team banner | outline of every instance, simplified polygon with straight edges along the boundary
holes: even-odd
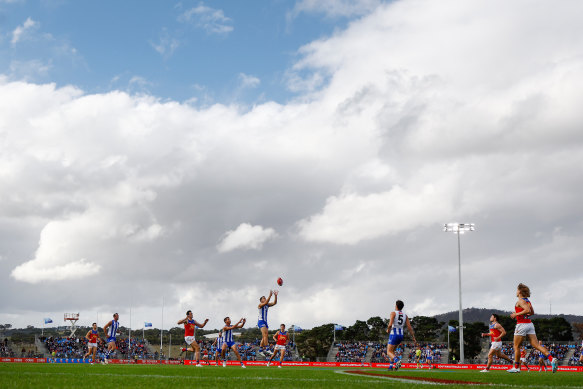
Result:
[[[343,362],[310,362],[289,361],[281,363],[283,366],[294,367],[323,367],[376,368],[389,368],[389,363],[365,363]],[[90,363],[89,359],[84,360],[77,358],[0,358],[0,363],[70,363],[77,364]],[[117,359],[110,359],[109,364],[140,364],[153,365],[157,364],[170,365],[178,365],[183,364],[189,366],[194,366],[197,361],[189,360],[180,361],[176,360],[139,360]],[[486,364],[433,364],[437,369],[452,370],[481,370],[485,368]],[[583,366],[558,366],[557,372],[583,372]],[[267,361],[244,361],[245,366],[265,366]],[[510,368],[510,365],[492,365],[490,370],[506,370]],[[409,369],[415,369],[417,365],[413,363],[404,363],[400,368]],[[238,366],[241,364],[237,361],[227,361],[227,366]],[[538,371],[539,366],[529,366],[531,370]],[[209,361],[211,366],[217,365],[215,361]],[[423,365],[423,369],[428,368]],[[222,365],[221,361],[218,365]],[[521,368],[526,371],[526,368]]]

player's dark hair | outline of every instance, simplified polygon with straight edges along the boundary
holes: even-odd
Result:
[[[92,325],[96,325],[95,321],[93,324],[92,322]]]
[[[226,321],[229,317],[228,316],[224,318],[224,322],[226,323]]]
[[[499,320],[499,316],[497,314],[493,313],[492,312],[492,316],[494,316],[495,320],[498,321]]]
[[[261,296],[259,300],[261,302],[262,299],[267,298],[265,296]]]
[[[520,283],[517,287],[517,288],[522,296],[527,298],[530,297],[530,291],[529,287],[524,284]]]
[[[186,313],[187,316],[191,313],[193,312],[190,310],[189,309]]]
[[[119,317],[118,313],[114,313],[113,316],[114,318],[117,314]]]
[[[283,324],[280,324],[280,328],[282,325],[285,329],[285,324],[281,323]]]
[[[399,300],[396,301],[396,306],[398,310],[402,310],[404,306],[404,305],[403,301]]]

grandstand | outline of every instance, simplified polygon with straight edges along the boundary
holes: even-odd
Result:
[[[83,337],[42,337],[37,339],[37,347],[40,351],[40,356],[56,358],[82,358],[87,351],[87,340]],[[127,338],[119,338],[116,340],[117,350],[117,358],[122,359],[166,359],[166,356],[153,349],[151,345],[145,340],[136,338],[132,338],[129,344]],[[258,342],[243,342],[237,344],[238,350],[243,360],[248,361],[259,361],[268,359],[258,353]],[[185,347],[173,345],[170,351],[171,359],[181,359],[192,358],[191,353],[185,354]],[[209,359],[213,359],[214,353],[214,349],[211,341],[203,340],[198,342],[201,348],[201,358],[206,353]],[[290,344],[287,349],[284,357],[284,361],[295,361],[299,360],[299,355],[294,344]],[[97,356],[101,359],[105,353],[107,346],[101,338],[98,342]],[[235,360],[234,353],[229,353],[229,360]],[[270,343],[270,351],[274,352],[274,345]]]
[[[0,357],[13,357],[11,358],[17,357],[15,353],[9,345],[7,339],[3,340],[5,341],[0,342]]]
[[[578,343],[570,342],[549,342],[543,344],[551,353],[555,357],[559,360],[559,365],[567,365],[571,363],[574,363],[573,358],[579,348]],[[531,345],[524,343],[528,365],[537,365],[539,360],[542,355],[538,350],[533,349]],[[487,363],[487,357],[490,347],[490,343],[486,341],[482,343],[482,350],[476,360],[477,363]],[[502,352],[506,355],[513,359],[514,357],[514,351],[513,342],[507,341],[502,343]],[[493,362],[494,364],[505,365],[510,365],[510,363],[495,356],[494,355]]]
[[[44,346],[45,357],[70,358],[82,358],[87,350],[87,339],[84,337],[43,337],[38,339]],[[154,354],[148,344],[142,340],[132,338],[130,343],[127,338],[116,340],[117,352],[117,356],[121,359],[154,359]],[[101,358],[105,353],[107,345],[101,339],[98,343],[97,355]]]
[[[382,363],[387,362],[386,355],[386,342],[375,342],[369,341],[367,342],[337,342],[330,347],[327,358],[327,362],[346,362],[369,363]],[[433,363],[447,363],[449,354],[447,348],[447,343],[434,342],[432,343],[421,343],[418,345],[424,349],[429,348],[432,350],[434,356]],[[401,344],[396,350],[396,355],[402,358],[403,362],[411,363],[415,362],[415,344]],[[424,356],[421,361],[425,363]]]
[[[567,364],[570,366],[578,366],[582,365],[580,361],[579,361],[581,354],[581,347],[577,344],[575,345],[570,345],[570,353],[567,354],[568,359],[567,360]]]

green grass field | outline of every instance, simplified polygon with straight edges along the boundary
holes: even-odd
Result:
[[[0,388],[124,388],[128,387],[155,388],[203,387],[246,388],[330,388],[347,387],[351,388],[421,387],[436,388],[435,384],[412,381],[408,377],[430,378],[434,379],[482,383],[497,387],[566,388],[583,387],[583,373],[555,373],[523,372],[519,374],[510,374],[503,371],[494,371],[486,374],[475,371],[459,371],[437,370],[432,371],[404,370],[390,373],[382,369],[290,367],[280,369],[273,367],[249,367],[245,369],[235,366],[223,367],[207,366],[200,368],[191,366],[153,365],[107,365],[59,364],[30,364],[10,363],[0,365]],[[378,376],[355,375],[346,372],[355,370],[382,375]],[[447,388],[463,388],[468,384],[450,384]]]

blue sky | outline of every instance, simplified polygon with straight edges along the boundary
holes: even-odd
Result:
[[[136,93],[145,92],[162,98],[183,101],[195,98],[203,104],[215,101],[253,103],[268,100],[285,101],[295,96],[287,86],[286,72],[298,59],[298,49],[308,42],[331,34],[350,20],[349,16],[331,16],[321,12],[294,12],[294,3],[287,1],[215,1],[211,2],[189,1],[130,1],[28,1],[0,2],[0,27],[3,38],[0,42],[0,72],[36,82],[55,82],[59,85],[73,84],[88,93],[103,92],[113,89],[121,89]],[[19,28],[23,29],[18,38],[14,40],[14,31]]]

